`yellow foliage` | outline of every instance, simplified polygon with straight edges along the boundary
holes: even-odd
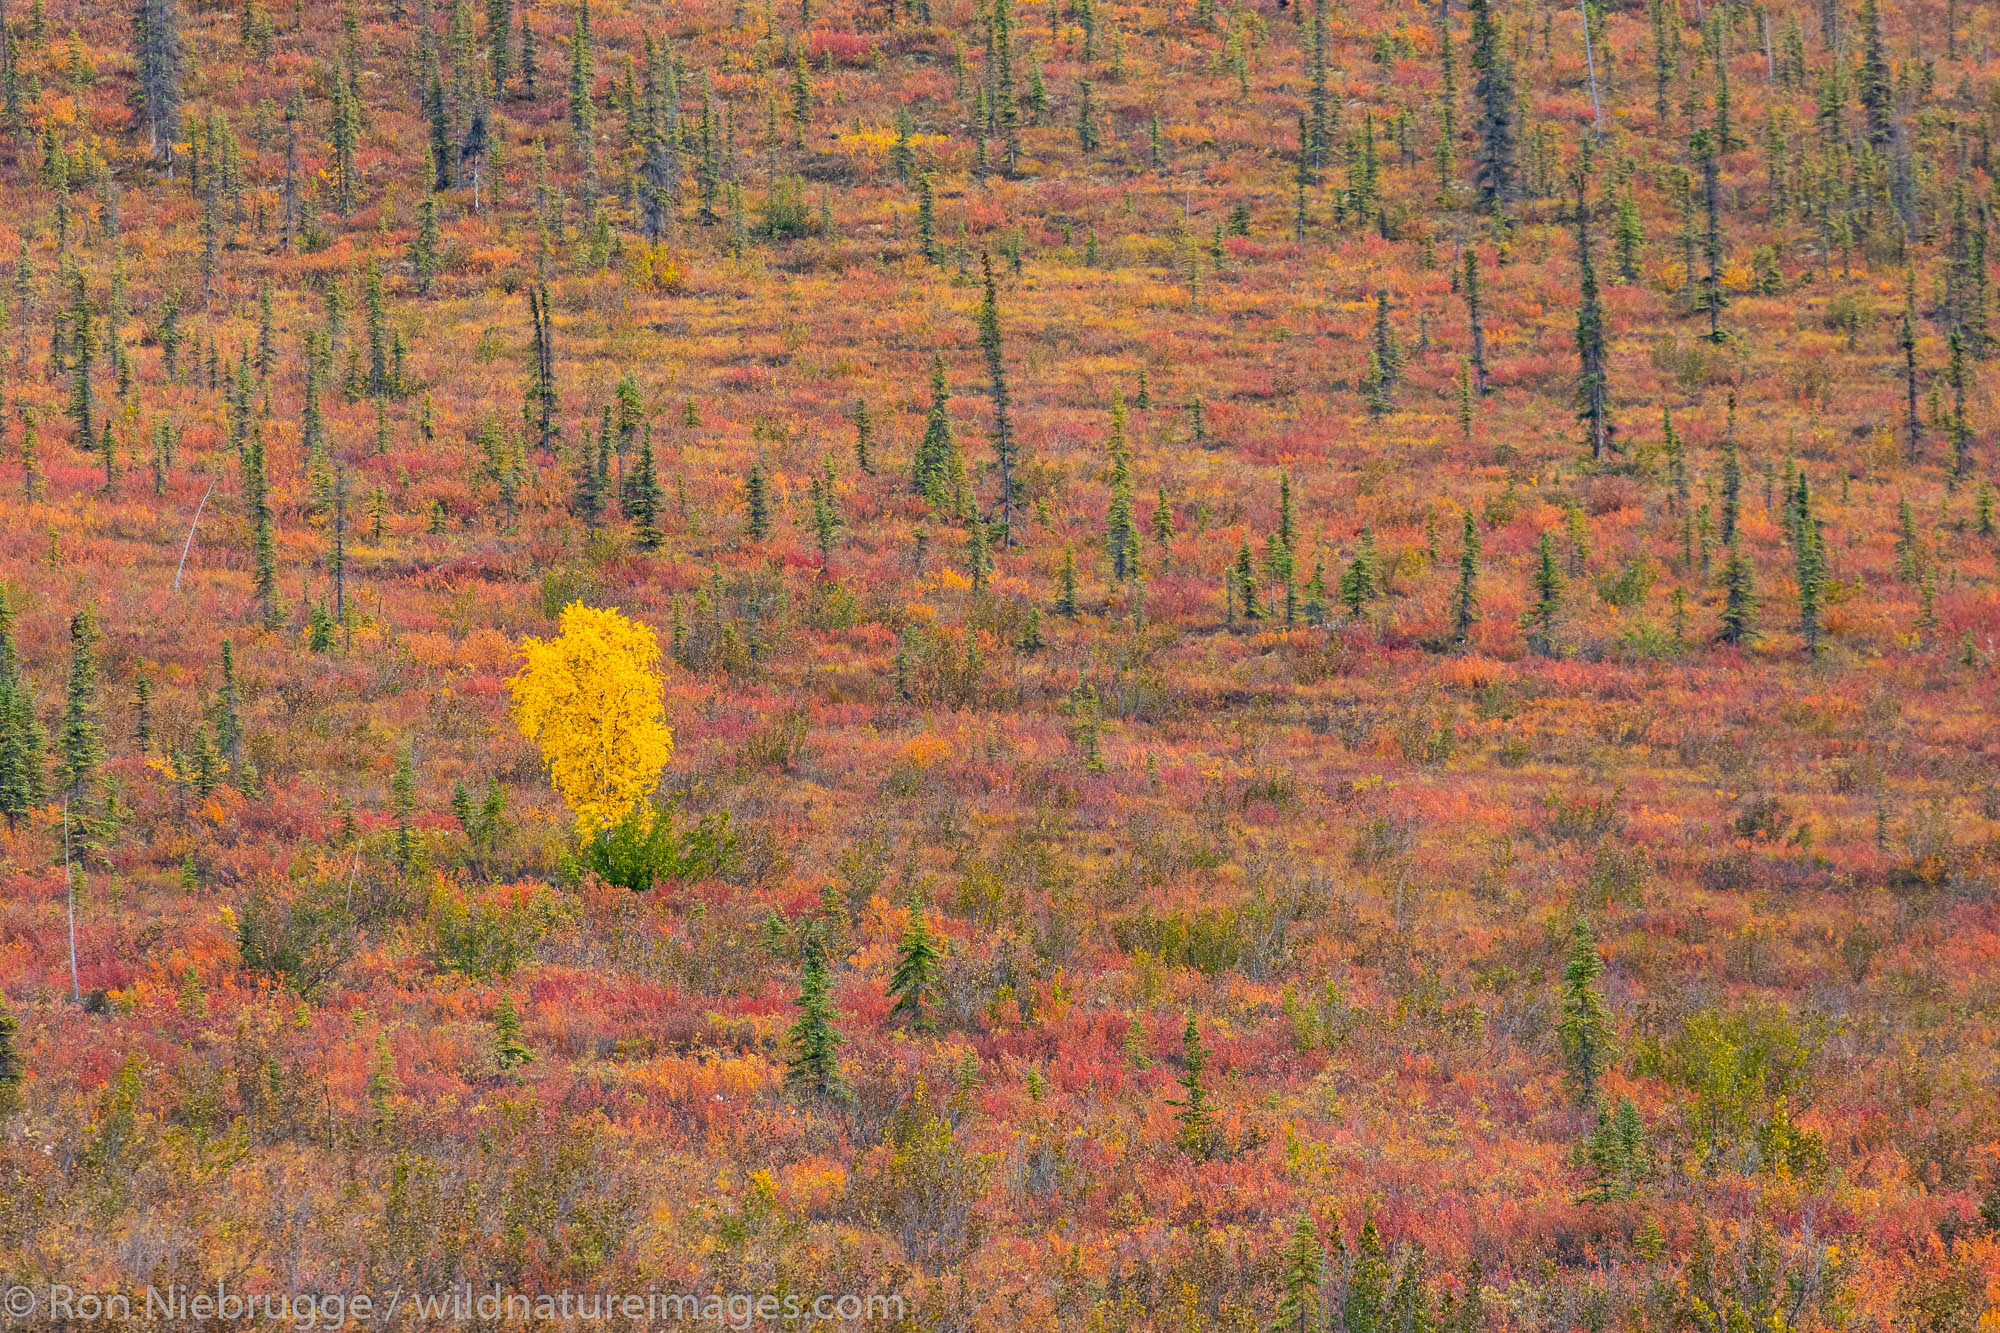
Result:
[[[951,748],[949,742],[931,732],[925,732],[909,741],[901,748],[900,757],[903,762],[919,769],[927,768],[950,754]]]
[[[858,158],[872,165],[892,152],[898,136],[892,128],[864,128],[858,132],[843,131],[835,136],[834,147],[836,152],[851,158]],[[950,142],[946,136],[913,133],[908,142],[914,152],[940,151]]]
[[[835,135],[835,146],[840,151],[850,153],[865,153],[871,155],[886,154],[898,139],[893,129],[869,128],[855,132],[843,132]]]
[[[1873,438],[1873,445],[1868,462],[1873,469],[1885,472],[1892,469],[1900,460],[1900,448],[1889,426],[1884,425],[1878,427]]]
[[[586,838],[623,817],[649,795],[672,754],[672,734],[664,720],[659,643],[654,631],[614,610],[573,603],[560,615],[560,635],[550,640],[527,638],[522,643],[523,666],[510,682],[516,722],[524,736],[539,747],[556,787]]]
[[[663,245],[645,246],[636,247],[628,268],[628,277],[634,286],[661,294],[672,294],[681,291],[685,285],[685,274],[680,266]]]

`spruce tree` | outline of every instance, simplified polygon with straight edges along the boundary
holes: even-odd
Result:
[[[253,423],[242,457],[245,505],[252,529],[252,559],[253,586],[262,625],[267,629],[276,629],[280,619],[276,593],[277,575],[273,509],[270,503],[262,420]]]
[[[975,521],[971,523],[966,555],[967,575],[974,593],[983,592],[987,589],[992,571],[992,563],[988,525],[983,521]],[[968,659],[975,653],[977,641],[976,635],[968,634],[966,640]],[[969,678],[976,678],[976,672],[968,666],[967,674]]]
[[[872,476],[874,472],[872,453],[874,441],[873,423],[866,399],[856,398],[853,416],[855,431],[854,451],[857,466],[863,474]]]
[[[1357,1243],[1344,1306],[1342,1327],[1345,1333],[1392,1333],[1386,1322],[1386,1308],[1392,1274],[1372,1208],[1365,1217]]]
[[[1588,228],[1589,209],[1585,193],[1583,172],[1576,173],[1576,220],[1580,275],[1580,297],[1575,336],[1579,359],[1579,377],[1576,394],[1579,419],[1584,423],[1586,442],[1594,459],[1601,459],[1612,444],[1613,429],[1609,421],[1606,358],[1605,315],[1600,299]]]
[[[1512,65],[1499,19],[1492,12],[1490,0],[1467,0],[1471,19],[1470,62],[1476,74],[1474,87],[1476,150],[1475,179],[1482,209],[1491,210],[1513,196],[1516,177],[1516,96]]]
[[[546,285],[529,287],[532,334],[531,361],[528,384],[524,394],[523,416],[528,427],[535,433],[538,445],[545,454],[553,451],[556,440],[556,417],[559,398],[555,381],[552,330],[552,307]]]
[[[85,818],[96,809],[100,793],[100,771],[106,755],[99,721],[97,641],[98,633],[94,613],[87,607],[76,611],[70,621],[71,657],[56,759],[58,790],[69,805]]]
[[[1110,495],[1106,513],[1106,549],[1109,555],[1114,580],[1122,582],[1136,575],[1139,541],[1130,468],[1131,460],[1126,441],[1127,415],[1122,395],[1114,388],[1111,407],[1111,425],[1108,446],[1111,462]]]
[[[427,295],[431,292],[434,279],[441,267],[440,254],[441,236],[439,226],[436,196],[427,195],[418,205],[418,224],[410,246],[411,264],[418,278],[419,291]]]
[[[342,214],[351,213],[355,206],[359,178],[356,160],[361,130],[359,99],[344,80],[336,80],[332,90],[332,110],[329,127],[329,145],[334,162],[334,189],[336,206]],[[215,199],[215,182],[219,179],[216,173],[208,173],[210,188],[205,197],[205,206],[212,205]],[[212,291],[212,282],[204,282],[205,291]]]
[[[258,298],[258,336],[256,362],[260,382],[267,380],[276,357],[274,311],[272,290],[269,281],[265,280],[259,283]]]
[[[31,408],[23,408],[20,415],[22,428],[20,446],[24,485],[23,489],[24,497],[31,503],[42,499],[44,494],[44,481],[39,461],[39,437],[36,414]]]
[[[1989,354],[1989,309],[1987,263],[1989,209],[1968,196],[1964,181],[1954,183],[1945,280],[1945,323],[1961,334],[1968,353],[1982,360]]]
[[[1392,392],[1399,382],[1403,364],[1403,354],[1389,317],[1389,296],[1386,290],[1378,290],[1375,299],[1375,318],[1371,335],[1371,348],[1374,364],[1379,364],[1387,392]]]
[[[6,818],[10,829],[47,797],[47,785],[44,764],[45,736],[37,716],[32,690],[21,673],[13,629],[13,614],[4,592],[0,588],[0,814]]]
[[[1463,253],[1461,290],[1467,307],[1469,325],[1470,347],[1469,357],[1478,396],[1482,398],[1487,394],[1487,376],[1481,290],[1477,252],[1469,246]]]
[[[1165,487],[1161,486],[1156,492],[1156,497],[1150,517],[1150,534],[1156,546],[1160,547],[1162,563],[1166,562],[1170,545],[1176,536],[1176,529],[1173,508]]]
[[[905,1019],[914,1029],[923,1030],[931,1026],[931,1011],[937,985],[937,972],[941,954],[925,913],[919,909],[913,910],[899,947],[898,960],[887,992],[893,1002],[891,1014]]]
[[[1908,458],[1915,460],[1920,434],[1918,410],[1918,372],[1916,356],[1917,347],[1914,268],[1905,268],[1905,302],[1898,334],[1898,347],[1904,358],[1903,376],[1905,383],[1906,430],[1908,439]]]
[[[752,460],[744,485],[744,499],[748,535],[753,542],[762,542],[770,535],[772,514],[770,489],[764,470],[762,458],[758,457]]]
[[[1324,624],[1329,610],[1327,598],[1323,555],[1315,551],[1313,570],[1305,585],[1304,613],[1308,623],[1314,625]]]
[[[192,785],[197,794],[205,797],[213,793],[221,781],[222,761],[214,746],[206,720],[197,721],[194,736],[189,746],[186,765]]]
[[[1708,340],[1719,343],[1726,337],[1719,325],[1720,312],[1726,303],[1722,285],[1724,250],[1721,232],[1721,209],[1720,158],[1722,150],[1711,130],[1705,127],[1695,131],[1690,142],[1691,151],[1701,169],[1702,195],[1706,221],[1702,247],[1705,267],[1696,300],[1696,309],[1709,315]]]
[[[138,62],[137,80],[133,95],[139,123],[147,137],[149,157],[155,165],[166,166],[172,163],[174,141],[179,133],[187,50],[178,0],[138,0],[134,17]]]
[[[813,98],[806,60],[805,48],[802,44],[796,52],[790,87],[790,119],[793,126],[795,144],[802,144],[811,124]]]
[[[918,203],[917,222],[919,249],[922,256],[926,261],[934,264],[940,262],[941,257],[937,241],[935,191],[932,174],[925,172],[918,175]]]
[[[395,824],[392,844],[395,862],[400,870],[409,871],[414,865],[415,853],[412,823],[415,811],[414,743],[406,743],[399,751],[391,782],[391,801]]]
[[[1734,127],[1731,118],[1731,99],[1728,79],[1729,57],[1728,42],[1731,30],[1724,14],[1718,10],[1709,13],[1711,39],[1710,63],[1714,77],[1713,106],[1713,124],[1718,151],[1725,153],[1745,146],[1745,142]]]
[[[1406,1330],[1412,1333],[1430,1328],[1433,1318],[1432,1302],[1425,1270],[1426,1259],[1422,1243],[1414,1244],[1404,1259],[1393,1290],[1384,1310],[1384,1327],[1399,1333]]]
[[[663,538],[659,523],[663,497],[658,475],[650,422],[644,432],[633,474],[632,495],[629,516],[634,525],[634,532],[639,548],[648,552],[658,550]]]
[[[568,87],[568,115],[573,134],[580,142],[589,139],[595,124],[593,43],[588,0],[579,0],[573,18]]]
[[[488,71],[496,91],[503,92],[511,76],[513,63],[513,0],[485,0],[485,14],[487,25]]]
[[[1897,578],[1906,583],[1915,583],[1923,572],[1924,553],[1915,528],[1913,509],[1907,495],[1899,496],[1897,516],[1897,533],[1893,547],[1896,560]]]
[[[135,681],[135,749],[142,757],[151,754],[154,740],[151,715],[152,697],[151,683],[148,677],[142,674]]]
[[[1946,381],[1952,396],[1947,432],[1949,448],[1947,475],[1947,488],[1954,489],[1962,481],[1970,465],[1971,432],[1967,416],[1967,384],[1966,341],[1961,329],[1954,328],[1949,331]]]
[[[1463,519],[1462,544],[1457,590],[1454,596],[1454,618],[1456,638],[1461,643],[1468,641],[1478,602],[1476,585],[1479,571],[1480,549],[1473,516],[1468,510]]]
[[[71,384],[68,402],[69,414],[76,427],[79,446],[87,450],[94,444],[97,423],[94,379],[98,338],[93,306],[86,293],[81,273],[75,277],[74,298],[69,315],[68,343]]]
[[[1058,571],[1055,611],[1068,619],[1075,617],[1078,612],[1076,569],[1073,544],[1065,543],[1063,559]]]
[[[1364,227],[1374,223],[1379,229],[1381,208],[1380,191],[1381,162],[1377,145],[1373,112],[1365,113],[1360,137],[1351,144],[1347,191],[1344,202],[1336,207]]]
[[[995,282],[990,254],[982,254],[984,289],[978,319],[980,343],[988,366],[990,391],[995,415],[994,446],[1001,487],[1000,538],[1002,546],[1012,546],[1014,448],[1009,419],[1009,394],[1006,380]]]
[[[1441,9],[1438,27],[1439,57],[1441,80],[1437,112],[1438,137],[1435,152],[1440,204],[1451,206],[1457,194],[1458,99],[1456,57],[1452,43],[1452,28],[1448,9]]]
[[[1366,367],[1359,382],[1370,420],[1379,421],[1393,410],[1393,376],[1383,362],[1379,353],[1372,348],[1368,351]]]
[[[1864,111],[1868,141],[1878,152],[1888,147],[1894,135],[1894,93],[1877,0],[1862,0],[1859,18],[1861,42],[1861,58],[1856,75],[1855,94]]]
[[[937,512],[955,515],[964,481],[963,464],[949,412],[950,392],[943,358],[940,353],[933,358],[931,381],[931,402],[924,434],[917,447],[912,474],[912,490],[926,498]]]
[[[675,196],[680,174],[678,151],[665,126],[655,124],[648,127],[645,135],[640,175],[643,186],[641,194],[644,233],[648,242],[657,244],[667,235],[676,214]]]
[[[822,456],[821,470],[812,480],[810,490],[812,523],[821,557],[822,570],[830,567],[831,556],[842,522],[837,502],[835,475],[831,455]],[[983,526],[975,525],[975,531],[983,532]]]
[[[524,4],[520,8],[519,22],[518,64],[523,92],[531,100],[537,95],[541,68],[538,37],[530,18],[531,7]]]
[[[1743,552],[1740,538],[1729,542],[1723,577],[1725,598],[1719,621],[1718,641],[1732,646],[1741,645],[1754,636],[1754,625],[1756,604],[1752,584],[1752,567],[1749,557]]]
[[[441,72],[436,55],[433,51],[425,56],[429,72],[424,92],[424,108],[429,130],[429,155],[432,167],[431,190],[441,192],[451,189],[453,185],[450,116]]]
[[[1560,603],[1565,581],[1556,558],[1552,533],[1545,530],[1540,537],[1535,568],[1531,583],[1535,599],[1530,613],[1536,627],[1535,648],[1545,655],[1553,653],[1553,625]]]
[[[1278,529],[1267,539],[1265,566],[1267,575],[1282,597],[1286,624],[1295,623],[1297,606],[1295,585],[1295,548],[1296,536],[1290,475],[1288,470],[1281,473]]]
[[[1352,617],[1360,617],[1368,601],[1378,596],[1378,579],[1377,560],[1372,528],[1364,527],[1358,540],[1356,552],[1340,576],[1337,587],[1340,600]]]
[[[1677,76],[1680,38],[1680,20],[1678,6],[1670,7],[1666,0],[1649,0],[1651,26],[1656,119],[1664,130],[1670,117],[1670,93]]]
[[[1181,1126],[1175,1142],[1185,1154],[1198,1160],[1205,1160],[1213,1155],[1218,1145],[1214,1115],[1204,1081],[1209,1058],[1195,1018],[1191,1012],[1187,1017],[1183,1040],[1183,1070],[1178,1080],[1183,1095],[1170,1103],[1178,1108],[1175,1117]]]
[[[1596,1127],[1584,1145],[1584,1157],[1592,1176],[1592,1185],[1584,1197],[1593,1203],[1632,1199],[1646,1170],[1646,1151],[1644,1127],[1635,1103],[1628,1097],[1621,1099],[1616,1110],[1600,1110]]]
[[[363,279],[365,323],[368,352],[366,389],[369,395],[377,399],[385,398],[392,390],[391,359],[391,335],[388,324],[385,293],[379,265],[371,257],[366,266]]]
[[[523,1041],[519,1017],[512,997],[504,994],[496,1004],[493,1022],[496,1062],[502,1071],[511,1071],[533,1061],[536,1057]]]
[[[1721,503],[1719,540],[1726,546],[1733,544],[1736,538],[1740,507],[1742,477],[1739,451],[1733,429],[1725,439],[1724,454],[1721,472]]]
[[[1580,916],[1573,926],[1569,957],[1564,968],[1562,1016],[1557,1030],[1571,1082],[1581,1103],[1593,1105],[1598,1101],[1600,1084],[1615,1042],[1615,1028],[1599,987],[1604,966],[1588,923]]]
[[[1241,604],[1241,613],[1246,620],[1255,621],[1263,618],[1263,611],[1258,600],[1256,575],[1252,556],[1246,536],[1241,542],[1232,573],[1232,584]]]
[[[282,247],[287,254],[293,251],[301,218],[299,142],[300,125],[304,118],[303,93],[295,89],[283,112],[283,121],[286,133],[282,193],[282,212],[283,224]],[[166,364],[169,380],[173,378],[174,364],[171,355]]]
[[[1794,540],[1794,558],[1799,608],[1800,631],[1807,658],[1817,659],[1821,632],[1821,617],[1824,606],[1827,582],[1827,565],[1824,541],[1817,518],[1813,515],[1810,491],[1806,480],[1802,474],[1798,483],[1794,517],[1796,532]]]
[[[19,1021],[7,1001],[4,992],[0,992],[0,1119],[19,1109],[22,1100],[21,1089],[25,1076],[25,1059],[19,1049]]]
[[[1079,82],[1077,124],[1077,139],[1081,152],[1086,156],[1096,153],[1101,146],[1100,132],[1097,123],[1097,114],[1095,96],[1091,82],[1086,78]]]
[[[845,1090],[839,1071],[838,1048],[843,1042],[834,1022],[838,1016],[829,994],[830,986],[825,946],[817,931],[809,931],[805,939],[798,994],[794,1004],[800,1015],[787,1035],[791,1050],[784,1081],[788,1092],[822,1099],[839,1097]]]
[[[324,459],[327,447],[322,388],[330,368],[331,354],[324,331],[308,330],[302,368],[302,405],[300,422],[301,444],[309,459]]]
[[[1638,282],[1640,278],[1640,263],[1645,240],[1644,226],[1634,190],[1628,185],[1619,197],[1613,235],[1619,278],[1629,284]]]
[[[215,705],[215,735],[223,757],[232,767],[239,762],[242,733],[239,708],[240,690],[236,675],[233,643],[226,637],[221,643],[220,666],[221,678]]]
[[[1280,1277],[1282,1294],[1274,1327],[1275,1333],[1321,1333],[1323,1316],[1321,1285],[1324,1279],[1324,1255],[1310,1214],[1302,1210],[1290,1242],[1283,1253]]]
[[[1335,107],[1328,88],[1328,46],[1329,32],[1326,17],[1327,0],[1313,0],[1307,47],[1308,75],[1308,111],[1301,140],[1302,156],[1308,169],[1315,172],[1324,167],[1333,140]]]

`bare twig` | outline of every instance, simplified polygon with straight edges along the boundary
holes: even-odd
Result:
[[[173,586],[174,590],[178,590],[185,564],[198,523],[215,483],[212,476],[209,485],[198,505],[196,513],[191,522],[180,561],[178,565]]]
[[[1586,61],[1593,108],[1593,121],[1595,141],[1602,144],[1602,124],[1597,85],[1594,67],[1594,56],[1590,29],[1591,23],[1588,0],[1580,0]]]

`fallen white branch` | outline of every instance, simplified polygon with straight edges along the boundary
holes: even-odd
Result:
[[[178,565],[173,586],[174,590],[178,590],[185,564],[198,523],[214,485],[213,476],[199,503],[189,529],[180,561]]]

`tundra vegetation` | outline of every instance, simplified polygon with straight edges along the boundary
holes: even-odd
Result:
[[[474,1288],[901,1294],[911,1328],[947,1330],[1992,1330],[2000,1297],[2000,596],[1992,262],[2000,12],[1963,1],[1135,0],[341,0],[14,0],[0,15],[0,1282],[287,1292]]]

